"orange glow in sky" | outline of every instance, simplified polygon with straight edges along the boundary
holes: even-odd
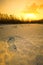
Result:
[[[32,20],[34,20],[43,19],[43,0],[0,0],[0,13],[6,14],[10,15],[10,14],[14,16],[16,16],[16,18],[22,19],[23,18],[25,20],[29,20],[27,19]]]

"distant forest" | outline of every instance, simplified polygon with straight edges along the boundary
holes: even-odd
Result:
[[[18,19],[13,17],[13,15],[9,15],[9,16],[6,14],[0,14],[0,24],[23,24],[32,23],[36,23],[41,24],[42,23],[43,25],[43,19],[39,20],[35,20],[33,21],[34,20],[30,21],[29,20],[27,21],[22,20],[24,19],[20,20]]]

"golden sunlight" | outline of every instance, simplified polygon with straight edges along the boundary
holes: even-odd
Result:
[[[30,13],[19,13],[13,17],[17,17],[15,18],[26,21],[38,20],[41,19],[39,15],[40,14]]]
[[[29,13],[27,14],[23,14],[24,21],[25,20],[30,20],[28,21],[35,20],[37,19],[37,16],[33,13]]]
[[[11,15],[14,16],[14,18],[16,18],[21,20],[28,20],[31,21],[31,20],[40,20],[40,19],[43,19],[43,1],[42,0],[39,1],[39,0],[33,0],[32,2],[31,0],[5,0],[5,1],[3,0],[2,1],[0,0],[0,2],[1,4],[0,4],[0,13],[2,13],[2,14],[7,14],[9,16]],[[3,2],[4,1],[4,2]]]

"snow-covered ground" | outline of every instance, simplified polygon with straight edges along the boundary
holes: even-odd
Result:
[[[43,24],[16,24],[14,25],[0,25],[0,65],[43,65]]]

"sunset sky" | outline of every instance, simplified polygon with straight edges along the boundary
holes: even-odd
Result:
[[[14,15],[19,18],[21,17],[25,19],[29,19],[28,18],[33,20],[38,19],[43,19],[43,0],[0,0],[0,13],[6,14],[10,15],[10,14]]]

